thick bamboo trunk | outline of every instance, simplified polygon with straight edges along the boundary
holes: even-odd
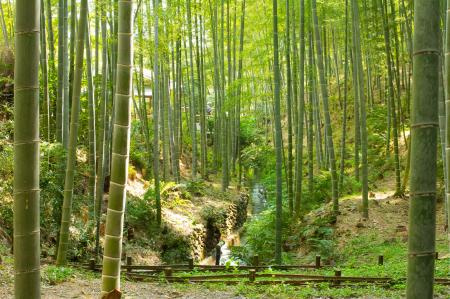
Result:
[[[115,97],[114,124],[113,133],[110,196],[108,203],[108,208],[105,232],[105,246],[103,258],[102,283],[102,294],[105,294],[115,289],[120,291],[120,264],[122,249],[122,239],[123,233],[124,213],[126,202],[126,186],[128,174],[128,168],[130,136],[130,122],[132,82],[132,37],[133,27],[132,16],[133,4],[131,0],[123,0],[119,2],[118,15],[118,45],[116,91]]]
[[[39,81],[40,7],[40,0],[15,0],[16,9],[15,30],[15,54],[16,62],[14,70],[14,118],[15,122],[14,129],[14,294],[17,299],[32,298],[30,299],[40,298],[40,222],[39,207],[40,203],[39,190]]]
[[[415,0],[414,5],[414,49],[413,55],[414,59],[413,80],[413,101],[411,119],[411,158],[410,197],[408,247],[408,266],[407,299],[422,299],[433,298],[434,269],[435,257],[436,211],[436,182],[437,160],[438,110],[438,102],[440,42],[439,0]]]

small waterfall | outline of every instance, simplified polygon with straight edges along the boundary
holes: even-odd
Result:
[[[267,208],[267,197],[266,190],[263,185],[259,183],[254,183],[251,194],[251,213],[252,217],[256,217]],[[220,265],[226,265],[233,266],[246,264],[241,261],[237,261],[232,259],[232,254],[229,243],[226,240],[221,247]],[[240,236],[241,241],[245,236]],[[240,245],[239,243],[234,245]]]
[[[266,191],[262,184],[256,183],[253,187],[252,191],[251,200],[252,212],[252,216],[256,216],[266,209],[267,204],[266,195]]]

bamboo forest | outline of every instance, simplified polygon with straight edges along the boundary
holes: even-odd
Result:
[[[450,298],[450,0],[0,0],[0,298],[151,298],[220,299],[281,298],[398,298],[417,299]]]

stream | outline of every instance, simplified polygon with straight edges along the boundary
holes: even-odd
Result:
[[[249,210],[250,218],[246,221],[251,221],[251,219],[258,216],[262,212],[266,209],[267,205],[267,197],[266,190],[263,185],[259,183],[255,183],[252,188],[250,200],[250,205]],[[238,246],[245,243],[245,234],[234,234],[226,238],[228,239],[220,242],[223,242],[221,249],[220,265],[227,265],[234,266],[238,264],[243,264],[243,261],[236,261],[232,259],[232,255],[230,247],[234,246]]]

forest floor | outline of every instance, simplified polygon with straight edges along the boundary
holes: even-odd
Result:
[[[364,222],[360,216],[360,196],[349,196],[341,199],[341,213],[334,228],[332,263],[333,267],[313,272],[317,274],[332,274],[335,268],[342,269],[342,276],[368,276],[401,278],[406,276],[408,205],[408,198],[393,198],[391,182],[379,185],[379,190],[370,194],[370,219]],[[332,288],[327,285],[295,287],[286,285],[266,286],[259,286],[244,284],[229,286],[218,284],[211,285],[175,284],[130,281],[123,279],[122,288],[125,298],[153,298],[157,299],[170,298],[213,298],[217,299],[234,298],[403,298],[405,290],[404,283],[388,288],[373,285],[353,287]],[[43,265],[43,298],[97,298],[101,283],[100,275],[74,268],[68,268],[62,271],[53,266]],[[444,205],[439,201],[437,209],[437,225],[436,244],[440,259],[436,261],[436,277],[449,277],[448,243],[445,228]],[[11,257],[4,246],[0,253],[4,256],[0,268],[0,298],[12,298],[13,288],[13,263]],[[450,298],[450,287],[436,286],[436,298]],[[300,247],[296,262],[311,262]],[[377,264],[378,255],[384,255],[385,263],[382,267]],[[310,216],[314,217],[322,211],[312,211]]]

